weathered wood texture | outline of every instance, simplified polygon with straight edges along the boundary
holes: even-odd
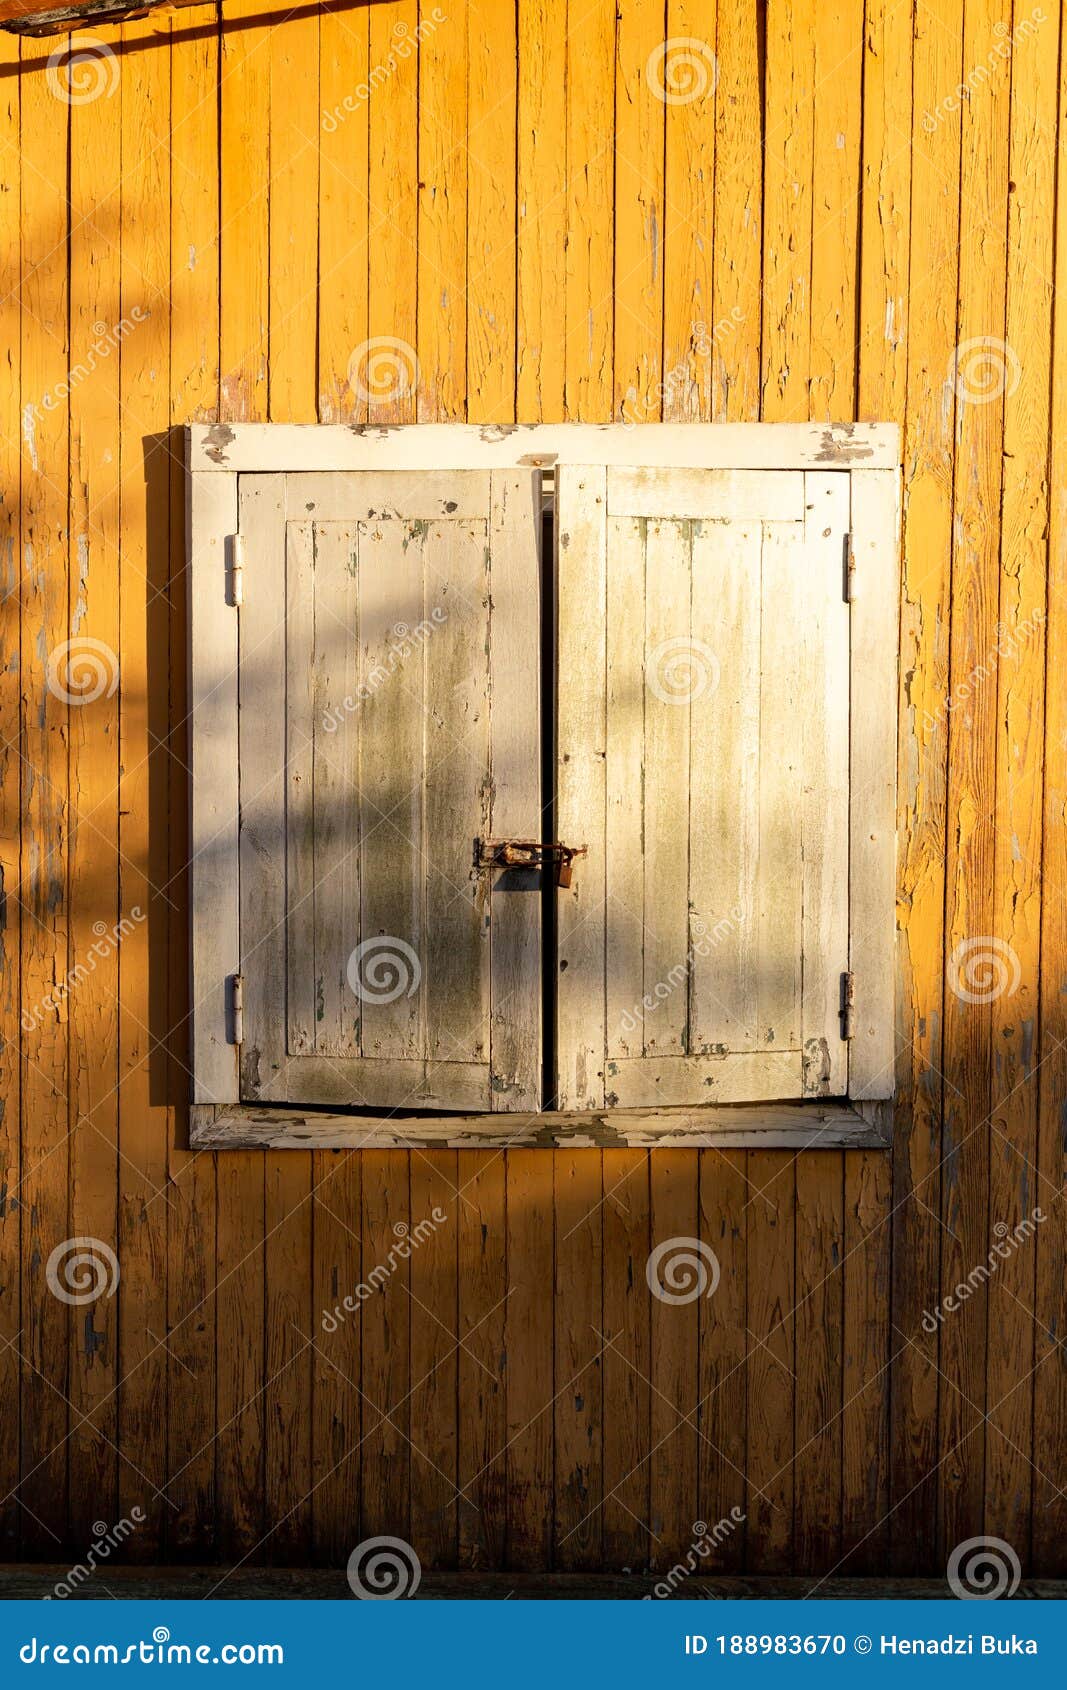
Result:
[[[664,8],[643,1],[473,0],[435,13],[408,0],[273,15],[261,0],[228,0],[95,32],[107,48],[75,70],[48,56],[78,42],[0,39],[0,221],[10,265],[1,303],[0,867],[3,871],[0,1267],[0,1539],[7,1559],[81,1554],[94,1521],[144,1515],[123,1553],[145,1561],[341,1563],[361,1536],[408,1535],[429,1568],[669,1568],[703,1523],[729,1522],[700,1566],[735,1573],[939,1574],[960,1539],[993,1532],[1043,1577],[1067,1572],[1064,1148],[1067,821],[1067,369],[1063,357],[1067,213],[1056,202],[1061,10],[875,0],[770,7],[747,0]],[[180,424],[620,420],[887,420],[904,426],[895,1124],[892,1149],[593,1149],[188,1151],[184,510]],[[649,1293],[649,1251],[678,1238],[717,1284],[712,1295],[673,1304]],[[84,1305],[56,1297],[54,1251],[69,1239],[98,1240],[102,1293]],[[592,577],[581,661],[604,664],[603,582]],[[870,1072],[885,1064],[887,1028],[867,1033]],[[612,826],[626,826],[628,795],[611,789]],[[954,1313],[941,1303],[981,1267]]]

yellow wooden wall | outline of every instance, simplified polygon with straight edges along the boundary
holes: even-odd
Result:
[[[415,0],[273,8],[269,0],[229,0],[94,33],[111,53],[75,76],[47,59],[68,42],[0,37],[0,304],[2,1063],[0,1084],[0,1557],[61,1557],[92,1542],[93,1523],[145,1513],[125,1553],[141,1558],[343,1562],[361,1537],[409,1537],[427,1565],[580,1568],[670,1565],[702,1522],[744,1510],[713,1564],[756,1571],[936,1571],[963,1537],[996,1534],[1039,1572],[1067,1571],[1064,1153],[1067,1016],[1067,603],[1067,294],[1067,217],[1054,192],[1062,108],[1059,7],[963,0],[448,0],[419,14]],[[903,424],[906,491],[900,716],[900,1100],[893,1153],[197,1154],[185,1152],[185,581],[180,426],[192,420],[605,420],[625,414],[677,420],[895,420]],[[703,1238],[723,1263],[717,1294],[676,1308],[649,1297],[643,1268],[651,1242]],[[81,1236],[114,1250],[122,1278],[91,1303],[64,1303],[47,1286],[52,1249]],[[335,1334],[319,1318],[437,1204],[449,1221]],[[946,961],[973,939],[998,946],[1014,991],[970,1002],[946,985]],[[921,1318],[1035,1207],[1047,1218],[956,1313],[928,1331]],[[414,391],[367,391],[356,349],[384,336],[418,363]],[[56,655],[69,639],[105,666],[92,703],[66,701]],[[665,100],[654,69],[669,39]]]

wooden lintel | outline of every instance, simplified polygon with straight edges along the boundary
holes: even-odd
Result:
[[[70,32],[88,21],[95,25],[127,22],[157,12],[165,14],[199,2],[199,0],[124,0],[82,0],[76,5],[48,5],[39,0],[0,0],[0,28],[12,33],[33,37],[39,37]]]

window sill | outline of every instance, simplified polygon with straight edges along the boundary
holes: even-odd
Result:
[[[383,1116],[250,1105],[192,1105],[189,1140],[192,1149],[447,1149],[498,1150],[509,1148],[748,1148],[793,1150],[889,1147],[893,1104],[835,1101],[610,1111],[579,1114],[536,1114]]]

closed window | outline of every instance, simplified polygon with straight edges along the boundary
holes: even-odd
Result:
[[[194,1081],[198,1132],[291,1142],[296,1110],[305,1130],[345,1135],[415,1123],[430,1143],[489,1129],[545,1139],[587,1127],[591,1141],[651,1142],[814,1119],[871,1125],[853,1106],[892,1095],[897,483],[892,429],[838,442],[824,429],[621,426],[489,431],[462,428],[193,430],[191,461]]]

